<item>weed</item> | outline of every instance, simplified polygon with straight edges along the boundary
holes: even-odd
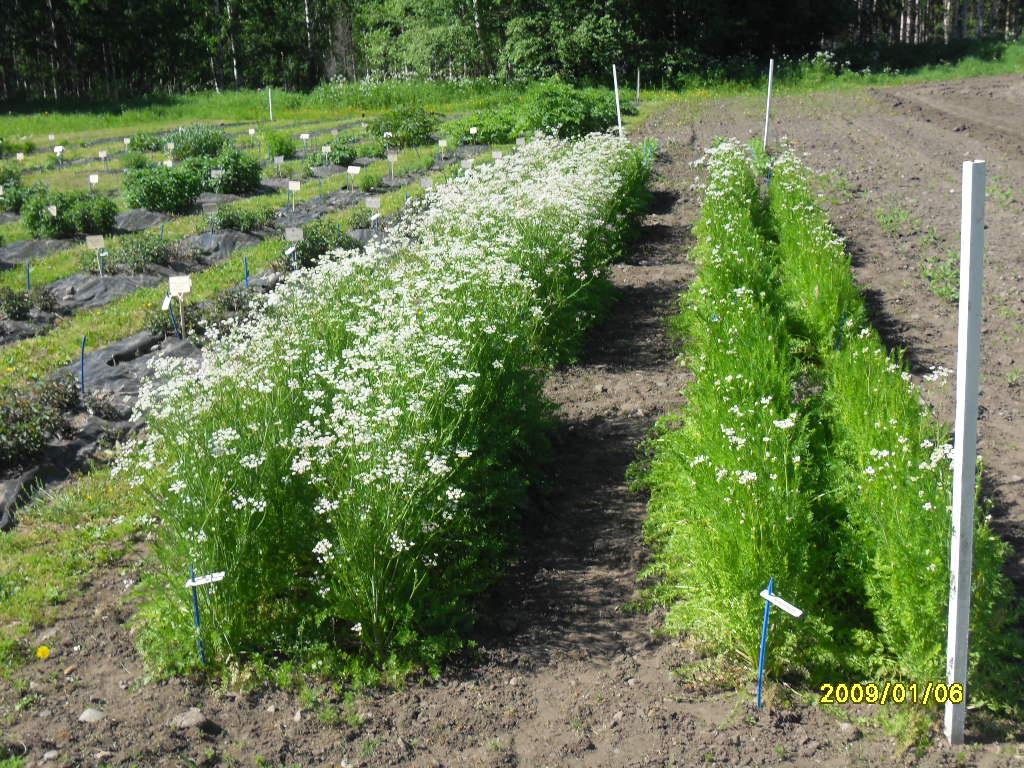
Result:
[[[921,263],[921,270],[929,285],[930,290],[939,298],[955,304],[959,298],[959,259],[956,251],[949,251],[945,257],[927,258]]]

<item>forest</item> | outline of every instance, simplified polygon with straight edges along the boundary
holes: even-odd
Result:
[[[0,22],[0,97],[6,103],[113,100],[147,94],[267,86],[307,89],[327,79],[491,76],[516,80],[557,75],[577,82],[604,78],[610,61],[643,70],[648,80],[673,87],[688,77],[741,77],[752,62],[770,55],[808,56],[825,48],[860,66],[905,66],[931,56],[933,61],[954,58],[971,43],[1016,39],[1024,19],[1024,0],[825,0],[820,2],[673,0],[572,0],[557,3],[538,0],[100,0],[9,0]]]

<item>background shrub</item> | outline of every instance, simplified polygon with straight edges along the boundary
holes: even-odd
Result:
[[[186,163],[169,168],[161,165],[147,168],[129,170],[125,175],[124,184],[125,198],[130,206],[168,213],[185,213],[191,209],[205,185],[201,170]]]
[[[25,291],[14,290],[7,287],[0,287],[0,319],[13,320],[17,321],[26,320],[29,316],[31,305],[29,294]]]
[[[55,192],[38,190],[29,195],[22,208],[22,220],[34,237],[66,238],[79,234],[105,234],[113,230],[118,206],[107,196],[90,192]],[[53,216],[48,209],[56,205],[57,215]]]
[[[370,125],[370,131],[391,146],[405,147],[430,143],[433,132],[439,123],[439,117],[419,106],[405,106],[390,112],[374,120]],[[390,137],[385,137],[384,133],[390,133]]]
[[[152,164],[148,157],[143,152],[133,150],[122,155],[121,160],[122,169],[139,169],[148,167]]]
[[[19,152],[25,153],[26,155],[35,150],[35,144],[31,140],[23,138],[17,139],[6,137],[0,137],[0,157],[13,157]]]
[[[30,384],[18,389],[0,389],[0,469],[19,466],[38,455],[48,440],[62,432],[66,426],[64,414],[78,403],[78,390],[72,377],[64,379]]]
[[[4,193],[0,200],[0,211],[6,211],[18,213],[29,195],[46,189],[40,182],[33,185],[26,185],[18,168],[9,166],[0,166],[0,186],[3,186]]]
[[[149,132],[138,132],[132,138],[130,147],[133,151],[142,152],[154,152],[163,150],[167,140],[155,133]]]
[[[173,159],[180,160],[191,157],[214,157],[231,145],[231,140],[222,130],[204,125],[186,126],[167,139],[174,142]]]
[[[267,130],[262,133],[263,142],[269,157],[282,156],[287,160],[296,157],[298,149],[298,143],[296,139],[288,133],[281,131],[271,131]]]

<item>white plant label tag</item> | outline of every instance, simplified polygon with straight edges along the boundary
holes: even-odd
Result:
[[[372,228],[376,228],[378,226],[381,219],[381,215],[379,214],[373,214],[370,219],[370,223]]]
[[[251,136],[255,136],[256,132],[255,128],[250,127],[248,130],[248,135]]]
[[[99,174],[89,174],[89,181],[90,185],[97,185],[99,182]]]
[[[335,137],[339,136],[339,130],[336,128],[332,129],[331,130],[331,135]]]
[[[55,154],[60,155],[64,152],[65,149],[63,145],[56,145],[53,150]]]
[[[102,160],[106,160],[108,156],[108,152],[105,150],[100,150],[98,153],[98,157]]]
[[[175,147],[175,143],[173,142],[167,142],[166,145],[166,150],[169,152],[173,152],[173,151]]]
[[[170,307],[172,299],[168,293],[165,297],[162,303],[162,310],[167,311]]]
[[[304,232],[302,227],[287,227],[285,230],[285,240],[288,242],[301,242],[304,238]]]
[[[288,183],[288,190],[292,192],[296,192],[300,191],[301,187],[300,181],[290,180]]]
[[[169,292],[171,297],[179,298],[191,292],[192,288],[191,275],[183,275],[181,276],[173,276],[169,277]]]
[[[438,144],[439,147],[443,149],[443,148],[447,148],[448,144],[447,140],[445,139],[439,139]]]
[[[4,189],[3,185],[0,185],[0,197],[1,199],[4,195]]]
[[[478,128],[476,126],[472,126],[469,130],[470,135],[476,136],[478,132]]]
[[[132,140],[130,137],[126,137],[123,139],[123,143],[126,147],[130,145]]]
[[[365,203],[368,208],[376,210],[381,210],[382,198],[379,196],[370,196],[365,199]]]
[[[47,209],[51,216],[55,218],[57,215],[57,208],[55,205],[51,205],[47,207]]]
[[[760,592],[760,596],[768,602],[796,618],[800,618],[804,614],[802,610],[794,606],[790,603],[774,594],[769,593],[766,588]]]
[[[399,158],[398,152],[390,151],[387,154],[387,160],[391,163],[396,163]]]
[[[331,146],[329,145],[324,145],[321,147],[321,151],[325,156],[330,154],[331,150]]]
[[[433,179],[429,177],[424,177],[419,181],[423,189],[428,190],[433,187]]]
[[[361,166],[351,165],[347,167],[347,175],[354,176],[358,175],[361,171]]]
[[[86,238],[86,244],[89,249],[95,250],[99,250],[105,247],[104,235],[88,235]]]
[[[54,141],[55,139],[55,134],[51,134],[48,134],[48,140],[50,141]]]
[[[25,156],[23,152],[19,152],[17,153],[16,154],[16,159],[19,161],[24,161]]]
[[[279,155],[274,157],[274,162],[275,166],[279,166],[283,165],[285,161],[283,155]]]
[[[309,140],[311,134],[307,133],[303,133],[301,134],[300,135],[300,139],[305,142]]]
[[[225,173],[223,169],[211,169],[210,175],[212,179],[219,179],[223,177]]]
[[[169,159],[165,159],[162,164],[166,167],[169,168],[173,167],[173,160]]]
[[[185,584],[186,588],[193,588],[218,582],[223,580],[225,576],[225,572],[222,571],[209,574],[190,579]]]

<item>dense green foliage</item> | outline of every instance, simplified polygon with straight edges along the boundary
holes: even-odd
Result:
[[[258,158],[233,147],[225,147],[215,157],[199,156],[189,158],[182,162],[184,166],[196,172],[203,180],[203,190],[227,194],[246,195],[254,193],[260,189],[262,169]],[[223,173],[215,179],[213,172],[220,169]]]
[[[167,265],[179,252],[177,244],[158,235],[146,232],[140,232],[116,238],[109,246],[103,260],[103,268],[106,273],[127,272],[137,272],[151,265]],[[81,254],[80,265],[84,271],[97,272],[99,268],[98,256],[89,250]]]
[[[0,185],[3,189],[3,193],[0,197],[0,211],[19,212],[29,195],[42,189],[39,185],[31,186],[25,185],[21,172],[17,167],[0,165]]]
[[[943,679],[949,568],[951,472],[946,432],[922,402],[898,354],[889,354],[873,328],[851,274],[849,257],[811,193],[806,171],[790,152],[775,162],[767,204],[757,189],[764,158],[753,164],[739,144],[727,141],[709,154],[710,178],[697,232],[700,275],[685,295],[679,329],[687,342],[685,356],[695,374],[682,415],[664,418],[653,438],[646,480],[653,491],[647,533],[657,555],[648,575],[658,577],[654,593],[669,606],[668,627],[692,632],[713,647],[747,659],[757,658],[761,590],[773,576],[777,591],[808,612],[799,625],[784,619],[773,626],[773,665],[819,679],[896,673],[913,681]],[[1020,671],[1011,665],[1021,648],[1012,589],[1002,572],[1005,549],[978,511],[971,638],[975,702],[1018,704]]]
[[[0,469],[21,465],[38,455],[48,440],[63,429],[65,424],[64,413],[78,401],[78,391],[73,380],[69,378],[27,385],[20,389],[0,389]]]
[[[267,130],[262,133],[262,139],[268,155],[271,159],[276,156],[281,156],[286,160],[294,158],[297,154],[298,148],[297,140],[290,134],[284,131],[275,131]]]
[[[150,152],[163,151],[165,148],[166,140],[157,134],[149,132],[137,132],[131,138],[131,149],[138,152]]]
[[[393,110],[370,123],[370,130],[388,146],[405,147],[429,143],[433,132],[439,123],[439,116],[427,112],[423,107],[413,104]]]
[[[221,130],[203,125],[194,125],[185,127],[171,135],[168,140],[174,142],[173,157],[176,161],[192,157],[214,157],[231,144],[229,137]]]
[[[104,234],[113,231],[118,206],[111,198],[91,192],[60,192],[36,190],[26,198],[21,211],[22,221],[34,237],[67,238],[79,234]],[[52,212],[51,207],[56,207],[56,215]]]
[[[202,173],[203,169],[189,164],[183,164],[168,168],[162,165],[138,169],[131,169],[126,172],[124,182],[124,193],[129,206],[170,213],[184,213],[190,210],[207,182]]]
[[[230,229],[249,232],[265,229],[271,226],[275,217],[275,208],[269,204],[252,205],[248,204],[233,204],[220,207],[214,214],[209,217],[210,225],[217,229]]]

